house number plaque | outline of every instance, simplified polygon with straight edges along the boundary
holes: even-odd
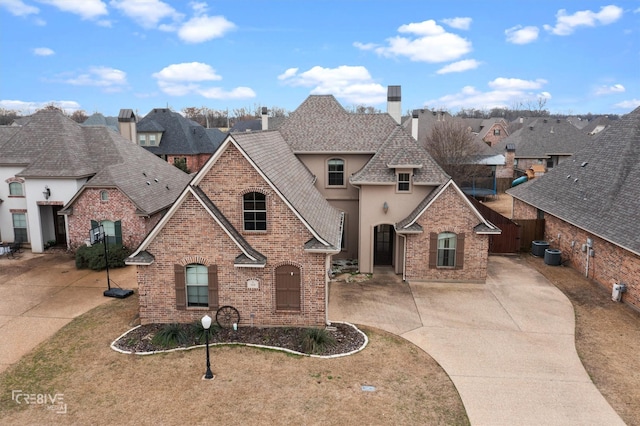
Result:
[[[247,281],[247,288],[252,289],[257,289],[259,288],[259,284],[258,280],[252,279],[248,280]]]

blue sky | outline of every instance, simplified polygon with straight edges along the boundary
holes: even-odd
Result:
[[[385,110],[388,85],[402,86],[402,110],[437,107],[454,113],[463,108],[490,109],[494,107],[536,106],[542,98],[551,113],[576,114],[625,114],[640,105],[640,0],[609,2],[562,0],[457,1],[307,0],[271,1],[232,0],[204,1],[145,0],[0,0],[0,108],[20,110],[24,115],[53,102],[71,112],[77,109],[116,116],[121,108],[130,108],[145,116],[153,108],[168,106],[177,111],[187,107],[205,107],[218,110],[277,106],[292,112],[309,94],[333,94],[347,108],[362,104]]]

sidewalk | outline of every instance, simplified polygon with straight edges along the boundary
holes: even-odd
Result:
[[[103,296],[103,291],[107,289],[106,271],[97,272],[90,270],[76,270],[73,257],[66,254],[34,254],[25,249],[18,259],[9,259],[5,256],[0,257],[0,372],[5,370],[76,317],[101,304],[113,299]],[[110,270],[110,276],[112,287],[115,282],[124,287],[137,289],[134,267],[126,267]]]
[[[487,282],[483,284],[412,282],[408,285],[391,276],[387,286],[375,285],[358,295],[353,293],[354,288],[342,283],[332,283],[330,290],[330,319],[377,327],[400,335],[425,350],[444,368],[458,390],[472,425],[625,425],[620,418],[592,383],[576,352],[574,336],[574,311],[568,299],[539,273],[517,258],[491,256]]]

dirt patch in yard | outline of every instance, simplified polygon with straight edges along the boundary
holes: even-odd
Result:
[[[145,356],[118,353],[109,347],[114,339],[129,329],[138,309],[137,294],[127,299],[115,299],[73,320],[52,338],[0,375],[0,415],[3,424],[181,424],[314,424],[331,425],[358,424],[420,424],[465,425],[469,423],[457,391],[444,371],[430,356],[400,337],[375,329],[363,328],[369,339],[368,347],[353,355],[332,359],[311,358],[244,346],[217,346],[211,348],[211,368],[215,376],[213,381],[201,380],[206,368],[204,348]],[[58,414],[59,407],[37,402],[37,395],[61,395],[66,408],[66,414]],[[34,404],[17,403],[12,397],[12,390],[35,395]]]
[[[640,370],[640,313],[626,305],[611,300],[611,290],[604,288],[593,280],[589,279],[570,267],[545,265],[543,259],[530,255],[522,255],[528,262],[566,295],[573,304],[576,318],[576,348],[584,366],[596,386],[611,405],[628,425],[640,425]]]

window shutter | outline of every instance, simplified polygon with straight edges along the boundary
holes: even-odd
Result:
[[[462,233],[457,234],[456,251],[455,269],[463,269],[464,263],[464,256],[465,252],[464,245],[465,235],[466,234]]]
[[[115,233],[115,243],[118,244],[122,244],[122,238],[121,221],[119,220],[114,223]]]
[[[438,246],[437,248],[438,240],[438,234],[431,231],[429,238],[429,269],[433,269],[437,267],[437,254]]]
[[[217,309],[219,305],[218,296],[218,284],[217,265],[212,265],[208,267],[208,303],[210,309]]]
[[[186,300],[185,277],[185,271],[183,266],[177,264],[174,265],[175,279],[176,303],[176,309],[181,310],[186,310]]]

